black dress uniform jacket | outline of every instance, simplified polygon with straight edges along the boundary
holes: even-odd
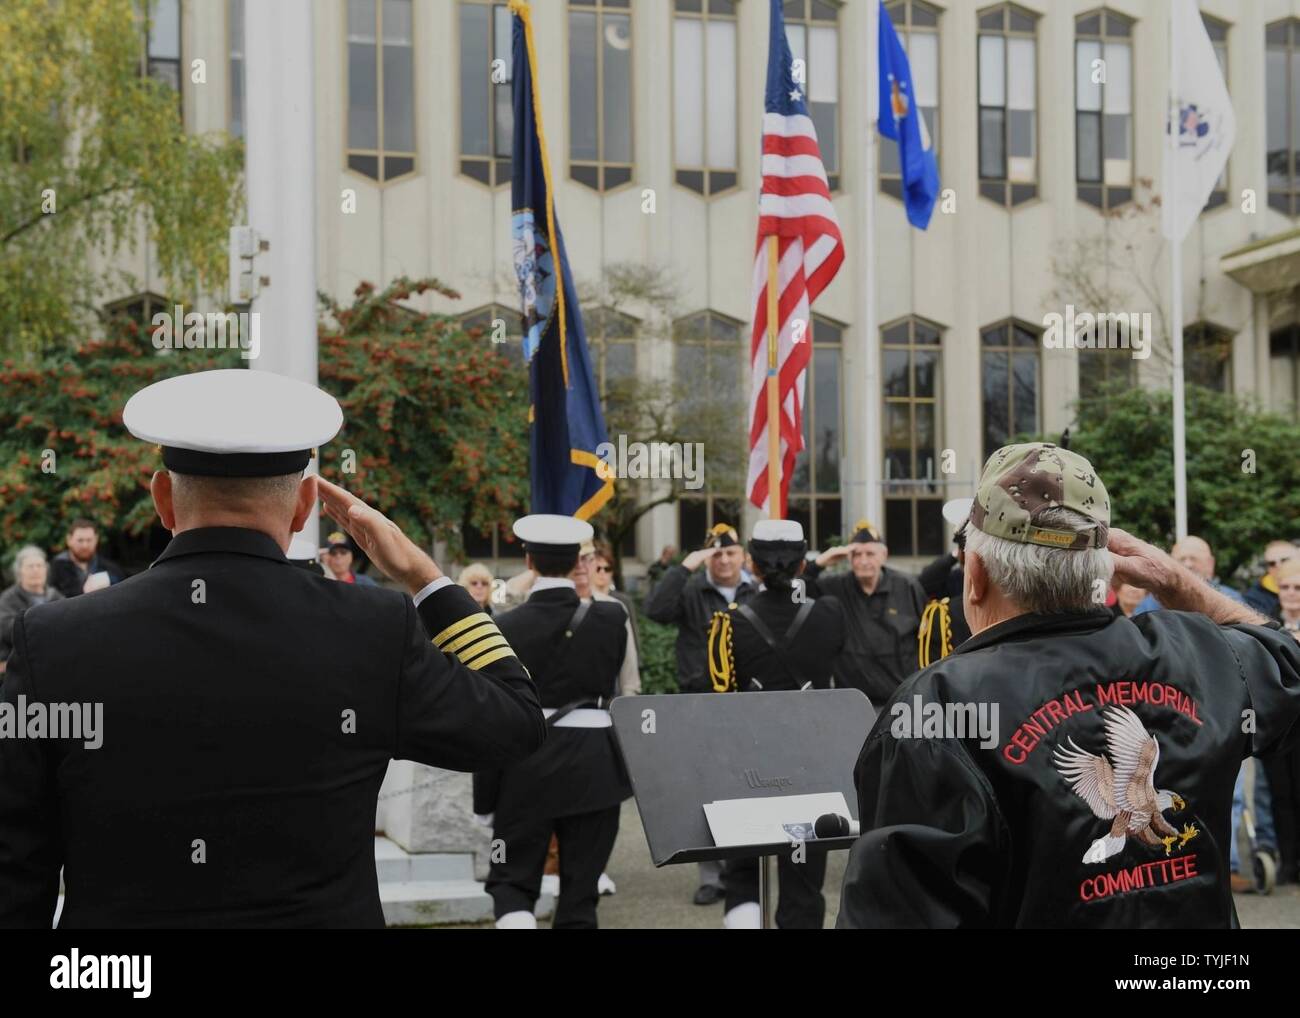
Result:
[[[425,599],[417,610],[410,598],[395,591],[328,581],[291,565],[271,537],[246,528],[203,528],[180,533],[149,570],[101,592],[33,608],[15,627],[15,649],[3,686],[3,702],[103,703],[103,745],[90,750],[80,741],[0,739],[0,926],[50,927],[62,869],[67,892],[60,927],[382,927],[373,846],[376,799],[390,759],[403,758],[457,770],[506,764],[530,755],[546,737],[536,693],[518,659],[465,591],[451,584]]]
[[[795,602],[789,589],[763,589],[748,602],[748,606],[782,646],[783,659],[772,651],[764,638],[740,611],[731,610],[732,648],[736,686],[740,692],[757,688],[765,691],[802,689],[807,682],[817,689],[830,689],[833,663],[843,649],[845,628],[842,608],[836,597],[826,596],[815,599],[807,617],[793,639],[787,642],[786,635],[802,605]]]
[[[845,613],[846,633],[844,649],[835,666],[835,683],[838,688],[858,688],[878,708],[918,666],[918,631],[927,598],[915,578],[882,566],[878,585],[871,595],[865,595],[851,571],[827,575],[811,562],[806,571],[809,596],[831,595],[838,599]]]
[[[903,685],[880,716],[862,751],[855,774],[863,833],[850,852],[838,921],[843,927],[1227,927],[1237,922],[1229,885],[1232,794],[1240,762],[1250,754],[1268,756],[1296,743],[1300,725],[1300,645],[1284,633],[1248,625],[1220,627],[1201,615],[1160,610],[1130,620],[1103,612],[1077,615],[1023,615],[982,632]],[[954,725],[946,731],[906,724],[928,705],[998,705],[996,745],[986,749]]]
[[[707,636],[714,613],[728,608],[728,602],[710,582],[706,564],[693,574],[679,563],[668,568],[645,602],[645,614],[654,621],[678,626],[678,633],[675,650],[679,691],[689,693],[711,692],[706,653]],[[757,585],[743,581],[736,589],[735,603],[746,603],[757,590]]]
[[[576,703],[595,705],[599,697],[605,708],[618,690],[618,677],[627,644],[626,613],[620,603],[592,601],[585,617],[569,639],[564,636],[580,602],[575,589],[555,587],[533,592],[525,603],[498,617],[501,630],[532,675],[542,707],[557,709]],[[619,804],[632,793],[611,728],[551,727],[541,749],[501,773],[493,802],[483,802],[483,781],[476,781],[476,812],[510,816],[526,815],[551,818],[591,812]]]

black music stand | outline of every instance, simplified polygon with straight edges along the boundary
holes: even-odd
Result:
[[[760,906],[763,927],[767,929],[770,857],[791,847],[790,840],[724,847],[716,846],[702,806],[720,800],[841,792],[852,816],[857,810],[852,770],[876,716],[868,699],[856,689],[729,694],[689,694],[619,697],[610,705],[614,729],[626,763],[654,866],[760,856]],[[857,837],[847,836],[806,842],[809,851],[848,849]]]

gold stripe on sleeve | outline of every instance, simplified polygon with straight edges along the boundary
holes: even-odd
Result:
[[[466,667],[477,671],[488,666],[496,660],[515,657],[515,653],[506,642],[506,637],[499,637],[502,644],[494,650],[487,650],[485,654],[480,654],[468,660],[461,659],[461,663]]]
[[[433,637],[432,642],[441,649],[444,642],[471,627],[485,621],[491,622],[490,616],[483,612],[476,612],[455,622]]]
[[[499,629],[489,620],[463,633],[439,647],[444,653],[458,652],[463,648],[486,636],[493,635],[499,635]]]

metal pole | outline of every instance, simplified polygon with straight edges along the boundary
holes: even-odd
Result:
[[[876,320],[875,252],[877,176],[876,125],[878,106],[878,34],[879,0],[870,0],[866,6],[865,47],[867,72],[866,115],[861,126],[865,172],[862,195],[859,200],[860,272],[858,319],[862,337],[865,426],[861,440],[867,443],[864,461],[866,469],[861,516],[882,522],[882,433],[881,388],[879,380],[880,349]]]
[[[760,929],[769,929],[773,928],[770,914],[769,905],[771,894],[771,856],[764,855],[759,857],[759,891]]]
[[[254,258],[255,273],[263,278],[251,308],[257,316],[261,345],[259,356],[250,362],[253,368],[267,370],[313,384],[317,383],[317,353],[313,5],[311,0],[278,0],[274,3],[245,3],[246,145],[245,175],[247,184],[249,224],[269,247]],[[301,533],[319,546],[319,520],[315,510]],[[308,472],[317,471],[314,458]]]
[[[767,319],[768,357],[767,392],[768,484],[768,510],[770,519],[780,519],[782,515],[781,494],[782,467],[780,451],[780,408],[778,362],[779,291],[778,286],[779,238],[774,235],[768,238]]]
[[[1179,114],[1176,89],[1178,56],[1174,35],[1174,12],[1170,9],[1169,109],[1170,123],[1167,133],[1166,174],[1166,200],[1172,204],[1169,210],[1171,283],[1170,287],[1173,370],[1173,460],[1175,496],[1176,537],[1179,541],[1188,535],[1187,509],[1185,430],[1185,403],[1183,351],[1182,264],[1181,254],[1182,238],[1178,234],[1177,210],[1172,203],[1176,202],[1178,193],[1176,185]]]

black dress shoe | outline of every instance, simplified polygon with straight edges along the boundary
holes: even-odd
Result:
[[[723,895],[722,889],[714,885],[702,885],[697,889],[692,902],[696,905],[705,906],[715,904],[721,899]]]

